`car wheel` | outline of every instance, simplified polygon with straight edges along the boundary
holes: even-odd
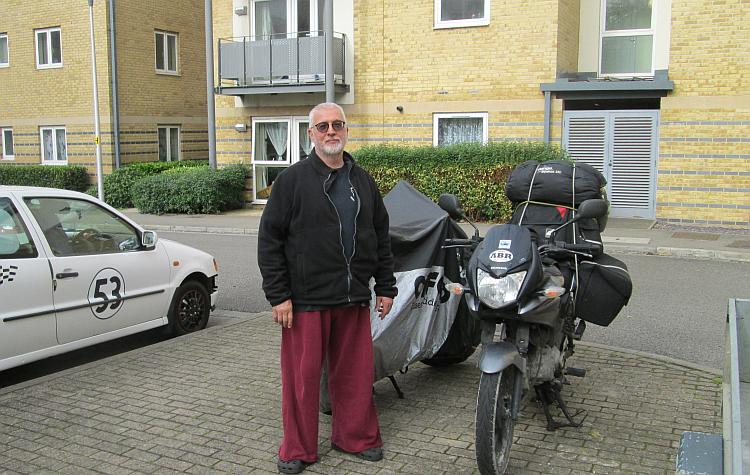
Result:
[[[204,285],[194,281],[188,281],[176,289],[168,316],[170,333],[176,336],[182,335],[204,329],[206,327],[210,311],[211,302],[209,294]]]

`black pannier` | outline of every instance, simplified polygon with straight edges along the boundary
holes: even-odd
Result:
[[[577,208],[583,200],[601,198],[603,188],[606,184],[606,180],[600,172],[587,163],[557,160],[542,162],[531,160],[522,163],[513,170],[507,182],[505,193],[509,200],[516,203],[527,201],[532,201],[549,203]]]
[[[607,254],[602,254],[594,259],[580,261],[578,274],[579,284],[576,299],[576,316],[588,322],[603,326],[608,326],[628,302],[632,292],[632,283],[625,263]]]

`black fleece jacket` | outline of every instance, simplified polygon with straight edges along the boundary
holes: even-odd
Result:
[[[287,168],[274,181],[271,194],[261,218],[258,237],[258,262],[263,279],[263,289],[270,304],[276,305],[290,298],[295,305],[333,307],[371,300],[369,281],[374,277],[376,295],[394,298],[397,292],[393,270],[393,258],[390,246],[388,215],[377,187],[371,176],[354,162],[350,155],[345,155],[352,163],[349,178],[359,200],[359,209],[356,216],[353,255],[350,262],[345,258],[341,235],[341,224],[335,208],[328,195],[333,171],[313,151],[308,158]]]

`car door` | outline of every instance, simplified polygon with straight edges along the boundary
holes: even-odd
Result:
[[[54,303],[57,320],[57,335],[60,343],[67,343],[113,332],[122,335],[153,327],[167,315],[170,273],[168,256],[161,246],[149,249],[142,248],[138,231],[120,216],[92,200],[70,197],[37,196],[24,198],[24,202],[44,235],[49,251],[49,261],[54,279]]]
[[[31,232],[9,196],[0,196],[0,370],[15,366],[31,359],[28,355],[57,345],[51,272],[45,255],[38,245],[38,241]]]

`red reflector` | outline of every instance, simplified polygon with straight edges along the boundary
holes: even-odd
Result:
[[[556,207],[557,210],[561,217],[564,218],[567,212],[567,208],[563,207]]]

